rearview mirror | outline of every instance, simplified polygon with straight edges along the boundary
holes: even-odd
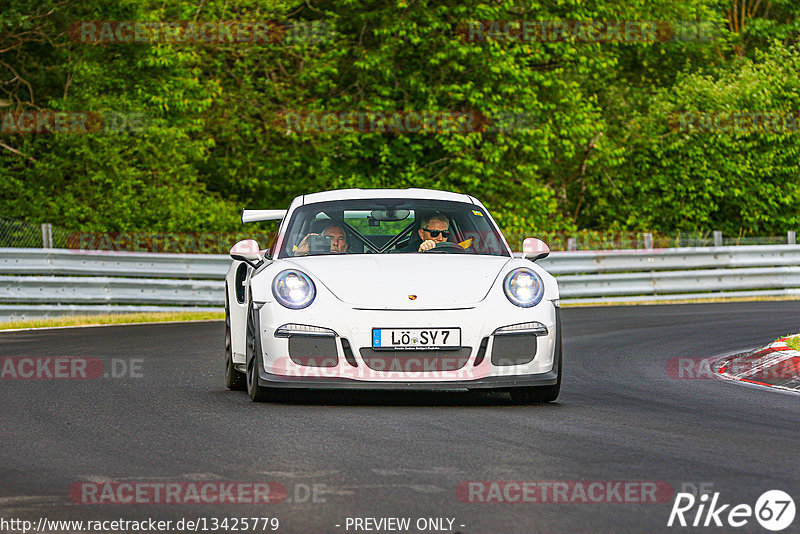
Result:
[[[539,239],[535,238],[526,238],[523,242],[522,258],[534,261],[547,257],[550,252],[549,246]]]
[[[258,243],[252,239],[248,239],[237,242],[231,249],[229,254],[234,260],[246,262],[247,263],[255,268],[263,261],[263,257],[261,254]]]
[[[373,210],[370,214],[371,218],[377,221],[395,222],[405,220],[410,214],[410,210],[404,209],[390,209]]]

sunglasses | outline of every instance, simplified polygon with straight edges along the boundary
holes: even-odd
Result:
[[[438,237],[440,233],[445,238],[449,237],[450,232],[447,230],[431,230],[426,228],[422,228],[423,231],[427,232],[434,238]]]

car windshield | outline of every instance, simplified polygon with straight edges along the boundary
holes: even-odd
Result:
[[[430,241],[422,252],[433,253],[510,256],[502,236],[482,208],[473,204],[458,202],[415,199],[395,199],[387,198],[322,202],[306,205],[295,210],[287,227],[280,251],[280,258],[311,255],[356,254],[420,253],[423,242]]]

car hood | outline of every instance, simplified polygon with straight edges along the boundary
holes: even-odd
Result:
[[[440,254],[412,254],[401,254],[320,256],[289,259],[285,261],[310,274],[327,288],[338,299],[355,307],[367,309],[444,309],[456,307],[469,307],[483,300],[503,267],[511,258],[507,257]]]

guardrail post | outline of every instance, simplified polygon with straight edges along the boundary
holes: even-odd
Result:
[[[567,250],[570,251],[577,251],[577,239],[575,238],[568,238]]]
[[[795,245],[796,243],[796,236],[795,231],[789,231],[787,237],[787,243],[790,245]]]
[[[50,223],[45,223],[41,225],[42,235],[43,248],[48,249],[53,248],[52,227]]]
[[[722,232],[720,231],[714,231],[713,233],[714,245],[716,247],[721,247],[723,242],[722,239]]]

